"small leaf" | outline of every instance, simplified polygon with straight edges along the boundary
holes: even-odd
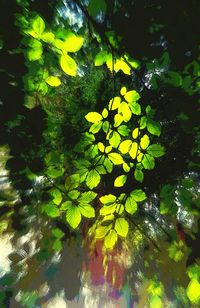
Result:
[[[100,114],[96,112],[89,112],[85,117],[87,121],[93,123],[97,123],[99,122],[103,119],[101,114]]]
[[[77,65],[73,58],[72,58],[68,55],[67,54],[63,54],[62,56],[61,54],[60,61],[60,65],[63,71],[67,74],[71,76],[76,76],[77,66]]]
[[[132,215],[133,214],[137,211],[137,204],[133,197],[131,197],[131,196],[127,198],[125,204],[125,209],[128,213]]]
[[[124,96],[126,101],[130,103],[136,102],[136,101],[140,99],[140,97],[139,93],[134,90],[126,92],[125,96]]]
[[[107,205],[115,202],[116,198],[117,197],[111,194],[109,194],[104,196],[103,196],[99,199],[102,204],[106,204]]]
[[[59,210],[56,206],[56,205],[52,203],[50,203],[43,205],[42,208],[46,213],[48,216],[54,218],[60,216],[60,214]]]
[[[49,76],[46,80],[46,81],[50,86],[54,87],[58,87],[61,83],[60,79],[58,77],[54,76]]]
[[[132,133],[132,135],[133,139],[137,139],[139,135],[139,128],[135,128]]]
[[[102,126],[102,122],[100,122],[92,124],[89,130],[89,132],[93,133],[94,134],[98,133],[100,130]]]
[[[126,182],[127,178],[127,176],[126,175],[123,175],[119,176],[115,179],[114,184],[115,187],[123,187]]]
[[[118,127],[120,124],[121,126],[121,124],[123,121],[124,120],[122,115],[118,114],[117,113],[114,117],[114,127]]]
[[[120,154],[116,153],[110,153],[109,152],[108,157],[112,162],[114,165],[118,165],[123,164],[124,161],[123,160],[122,156]]]
[[[39,16],[37,16],[32,22],[32,27],[35,32],[40,36],[44,31],[45,27],[45,23],[43,19]]]
[[[135,189],[135,190],[130,193],[132,194],[130,194],[133,199],[137,202],[143,201],[147,198],[145,192],[144,192],[140,189]]]
[[[121,218],[117,218],[115,224],[115,229],[118,235],[123,236],[121,237],[126,237],[128,233],[129,229],[129,225],[127,221],[125,220],[127,219]]]
[[[138,145],[135,141],[134,143],[132,143],[129,153],[129,154],[134,160],[136,158],[138,151]]]
[[[132,143],[132,141],[130,140],[124,140],[124,141],[120,143],[119,150],[122,154],[124,154],[128,153],[131,147]]]
[[[145,134],[141,139],[140,142],[140,147],[144,150],[149,146],[150,140],[148,136],[148,135]]]
[[[71,190],[78,187],[80,183],[80,175],[78,174],[74,174],[66,178],[65,184],[66,190]]]
[[[52,228],[52,233],[56,238],[60,239],[64,236],[64,232],[63,232],[58,228],[54,228],[53,230]]]
[[[40,60],[42,56],[43,50],[42,45],[41,47],[29,49],[27,52],[27,56],[30,61],[33,61]]]
[[[109,110],[115,110],[119,107],[121,102],[121,98],[119,97],[114,97],[114,98],[110,100],[109,105]]]
[[[156,157],[160,157],[164,155],[165,153],[165,148],[159,144],[153,144],[149,146],[147,150],[147,151],[151,156]]]
[[[141,107],[139,103],[131,103],[130,106],[132,113],[136,115],[140,115],[141,113]]]
[[[94,189],[93,188],[98,186],[99,183],[101,178],[98,172],[95,169],[90,171],[89,172],[86,179],[86,184],[90,189]]]
[[[113,169],[113,163],[107,158],[105,158],[104,163],[104,165],[108,173],[111,173]]]
[[[109,56],[108,52],[106,51],[100,51],[95,57],[94,61],[94,65],[96,66],[100,66],[104,64],[107,60]]]
[[[121,140],[121,138],[119,134],[120,133],[118,133],[114,131],[112,134],[112,136],[113,137],[109,138],[109,142],[111,146],[115,148],[118,147],[119,144]]]
[[[131,119],[132,115],[132,113],[130,109],[128,104],[126,102],[122,102],[119,107],[118,110],[118,112],[122,114],[123,115],[123,119],[126,123],[127,122]]]
[[[120,91],[120,93],[123,97],[125,95],[127,91],[126,87],[122,87]]]
[[[151,134],[159,137],[161,133],[161,129],[160,124],[152,120],[148,120],[147,123],[147,129]]]
[[[95,213],[94,209],[91,205],[83,204],[79,204],[79,207],[78,205],[81,214],[85,217],[90,218],[91,218],[95,217]]]
[[[76,229],[79,225],[81,221],[81,216],[79,208],[77,206],[71,205],[68,209],[66,215],[66,219],[70,226],[74,229]]]
[[[100,239],[104,238],[108,232],[111,228],[112,225],[111,224],[108,226],[101,226],[97,227],[97,229],[95,231],[95,238]]]
[[[198,304],[196,305],[200,304],[200,284],[196,279],[192,279],[187,287],[186,292],[189,299],[193,304]]]
[[[117,241],[117,234],[115,230],[110,230],[108,234],[105,237],[104,244],[107,249],[112,249],[115,245]]]
[[[105,107],[102,112],[102,114],[103,118],[107,118],[108,116],[108,111]]]
[[[104,216],[112,214],[116,211],[117,207],[118,206],[114,203],[110,205],[104,205],[100,210],[100,215]]]

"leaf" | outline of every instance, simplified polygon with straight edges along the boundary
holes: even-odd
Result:
[[[120,124],[121,126],[121,124],[123,121],[124,120],[122,115],[118,114],[117,113],[114,117],[114,127],[118,127]]]
[[[98,123],[103,119],[101,114],[100,114],[96,112],[89,112],[85,117],[88,122],[94,123]]]
[[[111,194],[107,194],[109,195],[105,195],[103,196],[99,199],[102,204],[106,204],[107,205],[115,202],[116,198],[117,197]]]
[[[126,93],[124,97],[127,102],[131,103],[135,102],[140,99],[140,96],[138,92],[134,90],[133,90],[126,92]]]
[[[68,52],[75,52],[79,51],[82,46],[84,41],[83,37],[78,36],[71,32],[70,32],[66,35],[65,40],[63,43],[63,49]]]
[[[110,123],[109,125],[109,121],[104,121],[102,125],[102,128],[105,133],[108,133]]]
[[[52,248],[56,251],[59,252],[62,248],[62,242],[58,239],[56,239],[53,244]]]
[[[59,217],[60,215],[59,209],[57,208],[55,204],[51,203],[47,203],[49,204],[44,204],[42,207],[42,208],[48,216],[52,218]]]
[[[117,148],[121,140],[121,138],[119,134],[120,133],[118,133],[114,131],[113,133],[112,131],[112,136],[113,137],[109,138],[109,142],[111,146],[112,144],[112,147],[116,148],[116,146]]]
[[[142,164],[144,167],[144,169],[149,170],[150,170],[154,169],[155,165],[155,161],[153,157],[148,154],[145,154],[142,160]]]
[[[45,23],[43,19],[39,16],[38,16],[32,21],[31,25],[32,23],[32,29],[39,35],[37,36],[41,36],[41,35],[44,31],[45,27]]]
[[[97,229],[95,231],[95,238],[100,239],[104,238],[108,232],[111,228],[112,225],[111,224],[108,226],[101,226],[97,227]]]
[[[115,110],[119,107],[121,102],[121,98],[119,97],[116,97],[112,98],[109,102],[109,110]]]
[[[146,116],[142,116],[140,120],[139,118],[139,122],[138,120],[140,128],[141,130],[145,128],[147,124],[147,117]]]
[[[123,160],[122,156],[120,154],[116,153],[110,153],[109,152],[108,157],[114,165],[118,165],[123,164],[124,161]]]
[[[77,65],[73,58],[72,58],[68,55],[67,54],[63,54],[62,56],[61,54],[60,61],[60,65],[63,71],[67,74],[71,76],[76,76],[77,66]]]
[[[80,175],[78,174],[74,174],[66,178],[65,184],[66,190],[71,190],[78,187],[80,183]]]
[[[71,200],[76,200],[80,194],[81,193],[77,190],[71,190],[68,194],[69,198],[73,199]]]
[[[64,232],[63,232],[58,228],[54,228],[53,230],[52,228],[52,233],[56,238],[60,239],[65,235]]]
[[[117,129],[120,134],[125,137],[129,135],[130,130],[126,125],[122,125],[117,128],[119,129]]]
[[[86,184],[90,189],[94,189],[93,188],[98,186],[99,183],[101,178],[98,172],[95,169],[90,171],[89,172],[86,179]]]
[[[142,114],[141,113],[141,107],[139,103],[132,103],[129,105],[131,110],[133,114],[138,115]]]
[[[108,111],[105,107],[102,112],[102,115],[104,119],[108,117]]]
[[[154,157],[160,157],[164,155],[165,153],[165,148],[159,144],[153,144],[149,146],[147,150],[148,154],[149,154]]]
[[[52,178],[57,178],[63,175],[64,171],[63,169],[55,168],[51,166],[46,170],[46,174]]]
[[[55,38],[55,37],[54,33],[50,32],[44,32],[41,36],[41,38],[44,42],[49,43],[53,43],[53,42]]]
[[[41,44],[41,47],[29,49],[27,52],[27,54],[28,60],[32,61],[36,61],[41,59],[43,53],[43,49]]]
[[[144,173],[142,172],[143,171],[136,168],[134,172],[134,176],[137,181],[142,183],[144,179]]]
[[[138,144],[135,142],[133,142],[130,149],[129,154],[133,159],[135,159],[137,155],[138,149]]]
[[[58,87],[61,83],[60,79],[58,77],[54,76],[49,76],[46,80],[46,81],[50,86],[54,87]]]
[[[69,206],[66,214],[66,220],[73,229],[76,229],[79,225],[81,221],[81,216],[80,211],[78,207],[74,205],[70,205],[72,206]]]
[[[127,198],[125,204],[125,209],[128,213],[132,215],[133,214],[137,211],[137,204],[134,198],[130,196],[130,197]]]
[[[85,217],[90,218],[91,218],[95,217],[95,213],[94,209],[91,205],[83,204],[79,204],[79,207],[78,205],[81,214]]]
[[[93,133],[94,134],[98,133],[100,130],[102,126],[102,122],[100,122],[92,124],[89,130],[89,132]]]
[[[147,129],[151,134],[159,137],[161,133],[161,128],[160,124],[152,120],[148,119],[147,124]]]
[[[92,191],[89,191],[87,192],[82,193],[80,197],[78,199],[79,202],[82,203],[89,203],[95,199],[97,195],[98,194]]]
[[[129,172],[130,171],[130,167],[127,163],[123,163],[123,169],[125,172]]]
[[[187,287],[186,292],[187,295],[189,299],[193,304],[197,304],[197,306],[200,302],[200,284],[196,279],[192,279]]]
[[[111,173],[113,169],[113,163],[107,158],[105,158],[104,163],[104,165],[108,173]]]
[[[126,87],[122,87],[120,91],[120,93],[123,97],[126,93],[127,91],[127,88]]]
[[[135,190],[130,193],[132,194],[130,194],[133,199],[137,202],[144,201],[147,197],[145,193],[146,192],[144,192],[140,189],[135,189]]]
[[[112,214],[116,211],[117,206],[118,205],[114,203],[110,205],[104,205],[100,210],[100,215],[104,216]]]
[[[121,237],[126,237],[128,233],[129,229],[129,225],[127,221],[123,218],[117,218],[115,224],[115,229],[118,235],[123,236]]]
[[[107,51],[100,51],[95,57],[94,61],[94,65],[96,66],[100,66],[104,64],[107,60],[109,55]]]
[[[125,175],[120,175],[122,176],[118,176],[115,180],[114,183],[114,187],[123,187],[126,182],[127,178],[127,176]]]
[[[133,139],[137,139],[139,135],[139,128],[135,128],[132,132],[132,135]]]
[[[174,71],[168,71],[167,74],[166,81],[170,84],[171,84],[176,87],[178,87],[182,85],[182,79],[180,74]]]
[[[61,211],[65,211],[72,206],[72,201],[66,201],[63,203],[62,204],[60,208]]]
[[[131,119],[132,115],[132,113],[129,107],[129,106],[126,102],[122,102],[119,107],[118,110],[119,113],[122,113],[123,117],[123,119],[126,123],[127,122]]]
[[[108,234],[105,237],[104,244],[107,249],[112,249],[115,245],[117,241],[117,234],[115,230],[110,230]]]
[[[149,146],[150,140],[148,136],[148,135],[145,134],[141,139],[140,142],[140,147],[144,150]]]
[[[51,195],[53,196],[53,202],[57,205],[59,205],[61,203],[62,199],[62,194],[60,190],[58,189],[54,189],[51,191]]]
[[[127,63],[125,62],[123,58],[119,59],[117,59],[115,64],[114,66],[114,70],[117,71],[122,70],[124,74],[130,75],[131,73],[131,69]]]

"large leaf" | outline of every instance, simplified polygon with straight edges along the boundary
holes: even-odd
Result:
[[[130,109],[128,104],[126,102],[122,102],[119,107],[118,110],[118,112],[122,114],[123,115],[123,119],[126,123],[127,122],[131,119],[132,115],[132,113]]]
[[[104,238],[110,229],[111,229],[112,225],[111,224],[107,226],[101,226],[97,227],[97,229],[95,231],[95,238],[100,239]]]
[[[105,195],[103,196],[99,199],[102,204],[106,204],[107,205],[115,202],[116,200],[116,196],[115,196],[111,194],[107,194],[109,195]]]
[[[89,172],[86,179],[86,183],[89,188],[92,189],[95,187],[97,187],[99,183],[101,178],[98,172],[95,169],[90,171]]]
[[[117,234],[115,230],[110,230],[108,234],[105,237],[104,244],[107,249],[112,249],[115,245],[117,241]]]
[[[121,102],[121,98],[119,97],[116,97],[112,98],[109,102],[109,110],[115,110],[119,107]]]
[[[71,76],[76,76],[77,66],[77,65],[73,58],[72,58],[68,55],[67,54],[63,54],[62,56],[61,54],[60,61],[60,65],[63,71],[67,74]]]
[[[137,211],[137,204],[135,200],[132,196],[131,196],[127,198],[125,204],[125,209],[128,213],[132,215],[133,214]]]
[[[130,103],[136,102],[136,101],[140,99],[140,97],[139,93],[134,90],[133,90],[126,92],[125,96],[124,96],[126,101]]]
[[[116,148],[116,146],[117,148],[121,140],[121,138],[119,134],[120,133],[118,133],[114,131],[113,133],[112,131],[112,136],[113,137],[109,138],[109,142],[111,146],[112,144],[112,147]]]
[[[108,157],[112,162],[114,165],[118,165],[123,164],[124,161],[123,160],[122,156],[120,154],[116,153],[110,153],[109,152]]]
[[[104,205],[100,210],[100,215],[104,216],[112,214],[116,211],[117,207],[117,204],[114,203],[110,205]]]
[[[88,218],[92,218],[95,217],[95,213],[94,209],[91,205],[83,204],[79,204],[79,209],[81,214],[86,217]]]
[[[131,194],[130,194],[133,199],[137,202],[143,201],[147,198],[145,192],[144,192],[140,189],[136,189],[132,191]]]
[[[84,41],[83,37],[78,36],[71,32],[69,32],[65,39],[63,46],[64,50],[68,52],[77,52],[82,46]]]
[[[66,214],[66,219],[70,226],[74,229],[76,229],[79,225],[81,221],[81,215],[80,211],[78,207],[72,204],[73,205],[69,206]]]
[[[153,144],[149,146],[147,150],[148,153],[154,157],[160,157],[164,155],[165,153],[165,148],[159,144]]]
[[[115,222],[115,229],[118,235],[123,236],[121,237],[126,237],[128,233],[129,229],[129,225],[127,221],[123,218],[117,218]]]
[[[32,29],[36,32],[38,36],[42,36],[41,35],[44,31],[45,27],[45,23],[43,19],[39,16],[37,16],[32,22]]]
[[[103,119],[101,114],[100,114],[96,112],[89,112],[85,117],[87,121],[93,123],[97,123],[99,122]]]

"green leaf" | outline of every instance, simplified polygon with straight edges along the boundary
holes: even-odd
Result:
[[[46,80],[46,81],[50,86],[54,87],[58,87],[61,83],[60,79],[58,77],[54,76],[49,76]]]
[[[94,189],[93,188],[98,186],[99,183],[101,178],[98,172],[95,169],[90,171],[89,172],[86,179],[86,184],[90,189]]]
[[[118,114],[117,113],[114,117],[114,127],[118,127],[118,126],[122,124],[120,123],[122,123],[124,119],[122,115]]]
[[[123,160],[122,156],[120,154],[116,153],[110,153],[109,152],[108,157],[114,165],[118,165],[123,164],[124,161]]]
[[[136,168],[134,172],[134,176],[137,181],[142,183],[144,179],[144,172],[143,174],[142,170]]]
[[[123,187],[126,182],[127,178],[127,175],[122,175],[120,176],[119,176],[115,179],[114,184],[115,187]]]
[[[79,197],[80,193],[78,190],[72,190],[69,192],[68,193],[69,198],[72,198],[70,199],[75,200]]]
[[[102,128],[105,133],[108,133],[110,123],[109,125],[109,121],[104,121],[102,125]]]
[[[39,35],[37,36],[41,36],[41,35],[44,31],[45,27],[45,23],[43,19],[39,16],[38,16],[32,21],[31,25],[32,23],[32,29]]]
[[[89,130],[91,133],[95,134],[99,132],[102,126],[102,122],[100,122],[92,124]]]
[[[137,204],[135,200],[132,196],[131,196],[127,198],[125,204],[125,209],[128,213],[132,215],[133,214],[137,211]]]
[[[127,88],[126,87],[122,87],[120,91],[120,93],[123,97],[126,93],[127,91]]]
[[[72,206],[69,206],[66,214],[66,220],[73,229],[76,229],[79,225],[81,221],[81,215],[80,211],[78,207],[74,205],[70,205]]]
[[[41,38],[44,42],[52,44],[50,43],[54,43],[53,42],[55,38],[55,37],[54,33],[50,32],[44,32],[41,36]]]
[[[76,76],[77,66],[77,65],[73,58],[72,58],[68,55],[67,54],[63,54],[62,56],[61,54],[60,61],[60,65],[63,71],[67,74],[71,76]]]
[[[63,49],[68,52],[75,52],[79,51],[82,46],[84,41],[83,37],[78,36],[71,32],[69,32],[65,38],[65,41],[63,43]]]
[[[145,128],[147,124],[147,117],[146,116],[142,116],[141,119],[140,118],[138,122],[141,130]]]
[[[144,192],[140,189],[135,189],[135,190],[130,193],[132,194],[130,194],[133,199],[137,202],[144,201],[147,197],[145,193],[146,192]]]
[[[149,146],[147,150],[148,154],[149,154],[154,157],[160,157],[164,155],[165,153],[165,148],[159,144],[153,144]]]
[[[97,195],[98,194],[92,191],[89,191],[87,192],[82,193],[78,200],[80,203],[87,203],[87,204],[94,200],[96,197]]]
[[[141,113],[141,107],[139,103],[131,103],[130,106],[130,108],[133,114],[138,115],[142,114]]]
[[[40,60],[42,56],[43,51],[42,44],[41,46],[37,48],[33,48],[28,50],[27,53],[28,60],[33,61]]]
[[[88,122],[94,123],[98,123],[103,119],[102,115],[96,112],[89,112],[85,117]]]
[[[101,226],[97,227],[97,229],[95,231],[95,238],[100,239],[104,238],[110,229],[111,229],[112,225],[111,224],[108,226]]]
[[[136,101],[140,99],[140,97],[139,93],[134,90],[133,90],[126,92],[125,96],[124,96],[126,101],[130,103],[136,102]]]
[[[178,87],[182,85],[182,79],[180,74],[174,71],[168,71],[167,74],[166,81],[170,84],[171,84],[176,87]]]
[[[53,197],[53,202],[57,205],[59,205],[61,203],[62,199],[62,194],[60,190],[58,189],[54,189],[50,192]]]
[[[61,211],[65,211],[72,206],[72,202],[70,201],[66,201],[63,203],[62,204],[60,208]]]
[[[118,204],[113,203],[110,205],[104,205],[100,210],[100,215],[104,216],[112,214],[116,211],[117,205]]]
[[[118,131],[121,135],[125,137],[129,135],[130,131],[130,130],[126,125],[122,125],[118,127]]]
[[[110,230],[108,234],[105,237],[104,244],[107,249],[112,249],[115,245],[117,241],[117,234],[115,230]]]
[[[111,194],[107,194],[109,195],[105,195],[103,196],[99,199],[102,204],[106,204],[107,205],[115,202],[116,200],[116,196],[115,196]]]
[[[107,60],[109,55],[107,51],[100,51],[95,57],[94,61],[94,65],[96,66],[100,66],[104,64]]]
[[[95,217],[95,213],[94,209],[91,205],[83,204],[79,204],[79,208],[80,212],[84,217],[91,218]]]
[[[147,129],[151,134],[159,137],[161,133],[161,128],[160,124],[152,120],[148,119],[147,124]]]
[[[52,178],[57,178],[63,175],[64,171],[63,169],[55,168],[52,166],[51,166],[46,170],[46,174]]]
[[[189,299],[192,303],[197,305],[200,304],[200,284],[196,279],[192,279],[187,287],[186,292]]]
[[[115,229],[118,235],[123,236],[121,237],[126,237],[128,233],[129,229],[129,225],[127,221],[123,218],[117,218],[115,222]]]
[[[74,174],[66,178],[65,185],[67,191],[70,190],[71,190],[78,187],[80,183],[80,175],[78,174]]]
[[[117,148],[121,140],[121,138],[119,134],[120,133],[118,133],[114,131],[113,133],[112,131],[112,136],[113,137],[109,138],[109,142],[111,146],[112,144],[112,147],[116,148],[116,146]]]
[[[129,155],[133,158],[131,159],[135,159],[138,153],[138,146],[137,142],[133,142],[129,151]]]
[[[131,119],[132,115],[132,113],[130,109],[128,104],[126,102],[122,102],[119,107],[118,110],[119,113],[123,115],[123,119],[126,123],[127,122]]]
[[[148,135],[145,134],[141,139],[140,142],[140,147],[144,150],[149,146],[150,140],[148,136]]]
[[[144,169],[149,170],[150,170],[154,169],[155,165],[155,161],[153,157],[151,155],[147,154],[145,154],[142,160],[142,164],[144,167]]]
[[[111,161],[107,158],[105,158],[104,163],[104,165],[108,173],[111,173],[113,169],[113,165]]]
[[[109,110],[115,110],[119,108],[121,102],[121,98],[119,97],[116,97],[112,98],[109,102]]]
[[[53,230],[52,228],[52,233],[56,238],[60,239],[64,236],[64,232],[63,232],[58,228],[54,228]]]
[[[135,128],[132,132],[132,135],[133,139],[137,139],[139,135],[140,131],[139,132],[139,128]]]
[[[58,239],[56,240],[55,240],[52,247],[55,251],[59,252],[62,248],[62,242]]]
[[[60,215],[59,209],[57,208],[55,204],[51,203],[47,203],[49,204],[44,204],[42,207],[42,208],[47,215],[52,218],[59,217]]]

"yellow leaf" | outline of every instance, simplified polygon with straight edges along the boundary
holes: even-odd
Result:
[[[200,284],[196,279],[192,279],[187,287],[187,288],[186,292],[188,297],[192,303],[197,304],[199,304],[200,302]]]
[[[140,142],[140,147],[144,150],[149,146],[150,140],[148,136],[148,135],[145,134],[141,139]]]
[[[135,159],[138,151],[138,145],[135,141],[133,144],[132,142],[131,148],[129,152],[129,155],[134,159]]]
[[[85,117],[87,121],[93,123],[97,123],[101,121],[102,119],[102,115],[96,112],[89,112]]]
[[[63,45],[64,50],[68,52],[76,52],[82,47],[84,40],[82,37],[78,36],[77,36],[73,33],[69,33],[66,38]]]
[[[62,54],[64,55],[61,55],[60,60],[60,65],[63,71],[67,74],[71,76],[76,76],[77,65],[73,58],[72,58],[66,54],[67,55]]]
[[[117,109],[120,105],[121,101],[121,98],[119,97],[115,97],[109,101],[109,110],[113,110]]]
[[[115,230],[110,230],[108,234],[106,236],[104,242],[105,247],[108,249],[112,249],[115,245],[117,241],[117,234]]]
[[[131,140],[125,140],[120,144],[119,149],[119,151],[123,154],[125,154],[129,152],[132,142]]]
[[[121,112],[123,116],[123,120],[126,122],[127,122],[131,119],[132,115],[132,112],[129,107],[127,103],[126,102],[122,102],[119,107],[118,110],[119,114]]]
[[[139,128],[135,128],[132,133],[132,135],[133,139],[134,139],[138,138],[139,132]]]
[[[46,80],[46,81],[50,86],[54,87],[58,87],[61,83],[60,79],[57,77],[53,76],[49,76]]]

